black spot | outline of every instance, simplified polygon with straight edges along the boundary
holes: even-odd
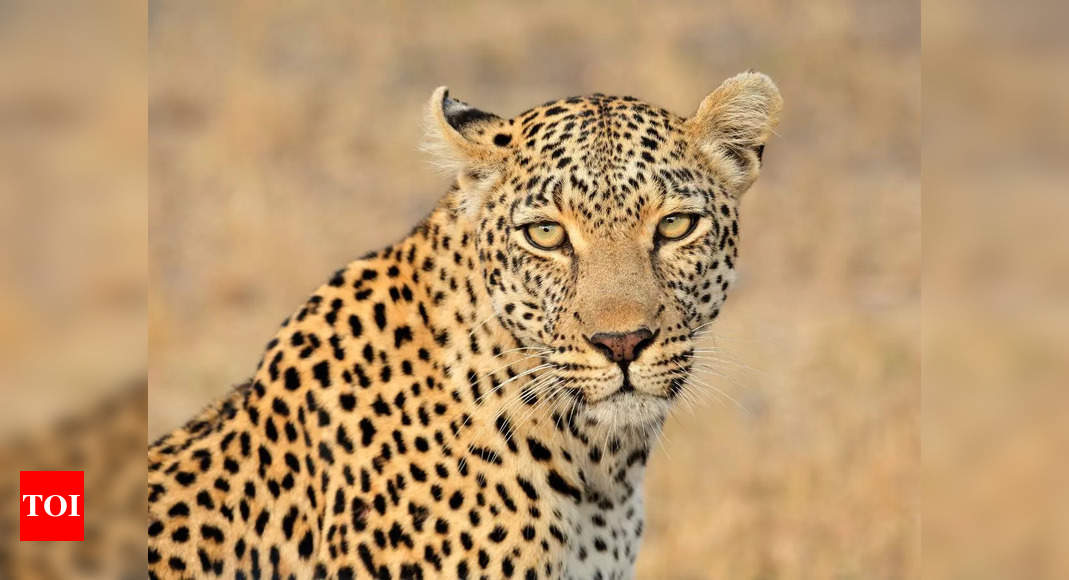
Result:
[[[563,533],[558,527],[554,525],[550,525],[549,528],[550,535],[554,537],[556,540],[562,544],[566,543],[567,539]]]
[[[551,488],[560,493],[571,497],[577,502],[581,502],[581,493],[579,489],[569,483],[555,470],[551,470],[548,476],[548,482]]]
[[[542,445],[540,442],[533,438],[528,438],[527,441],[530,452],[533,458],[540,461],[547,461],[552,458],[552,454],[549,449]]]
[[[346,452],[351,453],[353,452],[354,448],[353,442],[349,436],[343,424],[339,424],[336,435],[336,440],[339,445],[343,447]]]
[[[376,324],[380,330],[384,330],[387,323],[386,319],[385,306],[383,303],[376,303],[373,308],[374,312],[374,316]]]
[[[329,365],[328,361],[324,360],[313,366],[313,376],[320,384],[323,389],[331,386],[331,380],[329,372]]]
[[[332,465],[334,462],[334,457],[332,452],[330,448],[326,443],[321,441],[319,444],[318,449],[319,457],[326,461]]]
[[[495,488],[504,503],[505,507],[511,511],[516,512],[517,510],[515,503],[509,494],[507,490],[503,484],[499,483],[495,487]]]
[[[490,540],[496,543],[502,542],[507,536],[507,531],[501,526],[497,524],[488,536]]]
[[[285,461],[287,465],[291,471],[299,473],[300,471],[300,463],[296,456],[292,453],[288,452],[285,455]]]
[[[201,525],[201,535],[203,539],[212,541],[218,544],[222,544],[224,541],[224,535],[221,529],[215,526],[209,525]]]
[[[183,543],[189,540],[189,531],[187,527],[183,526],[178,528],[172,533],[171,537],[174,542],[179,543]]]
[[[362,435],[361,442],[364,447],[369,447],[377,430],[369,419],[365,417],[360,421],[359,425]]]
[[[272,461],[272,457],[270,453],[265,446],[261,445],[258,449],[258,456],[261,466],[267,466],[271,465]]]
[[[210,510],[214,509],[214,503],[212,499],[210,494],[205,490],[201,490],[196,497],[197,504]]]
[[[255,523],[255,529],[258,535],[262,536],[270,517],[268,510],[264,509],[258,517]]]
[[[362,334],[362,324],[359,318],[355,315],[350,315],[348,320],[349,322],[351,333],[354,338],[359,338]]]
[[[307,531],[304,535],[298,546],[299,554],[301,558],[306,560],[310,558],[312,554],[313,546],[312,535],[310,531]]]
[[[517,475],[517,481],[520,487],[531,500],[537,500],[539,497],[537,491],[531,482]]]
[[[476,446],[469,444],[468,449],[473,455],[477,456],[488,463],[495,465],[501,465],[502,461],[498,453],[490,449]]]
[[[502,133],[495,135],[493,141],[495,145],[503,147],[508,145],[511,141],[512,138],[511,135]]]
[[[364,501],[360,498],[354,497],[351,503],[351,507],[350,511],[352,519],[352,526],[355,531],[362,531],[366,529],[366,519],[367,507]]]
[[[381,395],[379,395],[372,404],[372,409],[376,415],[383,416],[388,416],[392,414],[391,410],[388,404],[382,399]]]
[[[395,348],[400,348],[404,343],[412,341],[412,334],[410,326],[399,326],[394,331],[394,338]]]
[[[300,379],[297,370],[293,367],[288,367],[285,372],[285,388],[292,391],[297,390],[300,386]]]

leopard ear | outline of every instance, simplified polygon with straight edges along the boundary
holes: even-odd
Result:
[[[500,145],[500,138],[495,145],[494,136],[505,127],[506,122],[494,114],[482,111],[449,96],[449,89],[443,86],[435,90],[428,105],[425,118],[425,137],[422,149],[432,154],[437,165],[452,173],[484,173],[502,162],[508,150]]]
[[[745,72],[730,78],[703,100],[694,116],[685,123],[691,137],[709,161],[714,171],[733,195],[740,196],[750,187],[759,174],[765,144],[778,122],[783,101],[778,88],[767,75],[756,72]]]

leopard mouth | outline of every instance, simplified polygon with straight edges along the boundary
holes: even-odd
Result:
[[[645,429],[649,427],[661,424],[668,414],[672,400],[668,396],[648,392],[635,386],[626,367],[620,387],[613,392],[595,401],[588,401],[585,407],[586,416],[594,422],[608,427]]]
[[[622,388],[593,404],[597,405],[628,400],[645,400],[643,399],[668,401],[668,397],[639,391],[633,388],[626,391]]]
[[[636,388],[627,365],[621,365],[623,378],[620,386],[617,390],[596,402],[598,403],[621,399],[630,396],[638,397],[642,398],[647,397],[655,399],[667,399],[671,398],[664,395],[660,395]]]
[[[661,422],[666,418],[675,398],[676,387],[672,385],[663,393],[649,391],[636,384],[627,365],[622,365],[622,377],[618,386],[608,394],[593,399],[585,388],[576,387],[569,390],[574,401],[573,411],[578,412],[597,424],[626,428],[644,428]]]

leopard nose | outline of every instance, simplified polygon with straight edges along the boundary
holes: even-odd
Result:
[[[635,360],[644,348],[651,344],[655,335],[647,328],[641,328],[633,331],[620,333],[597,333],[587,339],[592,345],[608,357],[611,361],[619,363],[628,363]]]

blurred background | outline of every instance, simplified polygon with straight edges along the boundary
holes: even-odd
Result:
[[[951,0],[924,4],[923,326],[924,562],[925,578],[1069,578],[1069,419],[1069,229],[1069,108],[1069,39],[1062,25],[1069,20],[1069,3],[1035,2],[1016,7],[992,1]]]
[[[418,151],[424,105],[435,86],[446,84],[458,98],[505,117],[554,98],[597,92],[635,95],[686,116],[726,77],[751,68],[771,74],[787,102],[781,126],[767,149],[765,171],[743,202],[741,279],[715,332],[721,353],[703,380],[723,392],[692,412],[680,408],[650,469],[647,536],[637,567],[640,578],[901,578],[916,575],[919,564],[920,243],[920,12],[917,4],[870,2],[771,3],[746,1],[676,3],[656,9],[640,3],[268,3],[169,2],[149,4],[149,436],[167,431],[250,375],[264,345],[284,318],[339,265],[404,236],[432,207],[449,184]]]
[[[783,122],[767,150],[764,174],[744,200],[740,280],[717,326],[718,370],[701,378],[723,393],[672,419],[649,472],[647,535],[638,565],[639,578],[1063,578],[1069,576],[1069,470],[1065,466],[1069,271],[1065,166],[1067,123],[1065,8],[1052,3],[938,2],[688,2],[452,3],[170,2],[0,1],[0,353],[0,496],[14,495],[18,469],[88,468],[87,494],[110,499],[89,503],[86,544],[17,543],[12,500],[0,502],[0,578],[114,578],[143,569],[143,443],[174,427],[249,374],[280,321],[339,265],[406,233],[448,186],[417,150],[423,104],[440,83],[478,107],[508,116],[549,99],[597,91],[632,94],[686,115],[724,78],[751,67],[773,75],[786,100]]]
[[[147,154],[145,6],[129,0],[102,0],[90,3],[38,0],[0,2],[0,499],[0,579],[144,578],[145,571],[145,439],[147,431],[146,371],[147,367]],[[84,470],[85,542],[18,542],[19,470]]]

